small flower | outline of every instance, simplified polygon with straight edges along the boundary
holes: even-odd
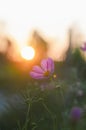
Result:
[[[77,87],[80,87],[81,85],[81,84],[78,80],[76,83]]]
[[[57,75],[55,74],[54,73],[53,78],[57,78]]]
[[[71,120],[74,122],[75,122],[79,121],[82,115],[82,109],[79,107],[74,107],[71,109],[70,116]]]
[[[80,47],[80,48],[82,51],[86,51],[86,42],[83,44],[85,45]]]
[[[82,90],[78,90],[77,92],[77,96],[82,97],[84,93],[83,92]]]
[[[50,58],[46,58],[48,59],[43,59],[41,62],[41,66],[34,66],[31,72],[30,71],[30,76],[35,79],[42,79],[50,77],[54,71],[54,63],[52,59]]]

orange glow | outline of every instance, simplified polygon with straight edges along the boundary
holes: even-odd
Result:
[[[24,59],[29,60],[33,59],[35,54],[35,50],[31,47],[29,46],[25,46],[21,51],[21,55]]]

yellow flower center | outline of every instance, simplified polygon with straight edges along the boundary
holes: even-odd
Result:
[[[44,76],[47,77],[50,75],[50,71],[46,71],[45,73],[44,71]]]

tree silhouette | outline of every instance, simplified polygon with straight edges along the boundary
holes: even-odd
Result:
[[[34,60],[37,62],[38,62],[42,59],[46,57],[47,57],[48,44],[46,40],[39,34],[39,31],[38,33],[35,29],[35,31],[33,31],[32,36],[30,42],[30,44],[29,45],[33,47],[35,50],[35,56]]]

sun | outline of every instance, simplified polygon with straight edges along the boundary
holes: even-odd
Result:
[[[35,54],[35,50],[30,46],[25,46],[21,51],[21,55],[24,59],[29,60],[33,59]]]

